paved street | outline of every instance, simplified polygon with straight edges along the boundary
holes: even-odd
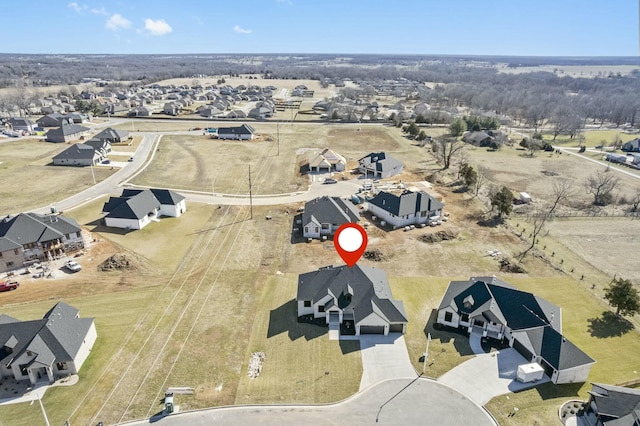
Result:
[[[310,424],[337,425],[353,424],[413,425],[422,424],[448,426],[473,424],[474,426],[497,425],[492,417],[481,407],[449,387],[430,379],[417,378],[389,380],[378,384],[340,403],[328,405],[241,406],[211,409],[174,414],[163,418],[159,416],[147,420],[124,423],[128,425],[141,425],[153,423],[176,426],[208,426],[212,424],[251,425],[262,425],[267,424],[290,425]],[[179,406],[179,395],[175,401]]]

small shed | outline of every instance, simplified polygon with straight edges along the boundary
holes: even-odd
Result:
[[[520,192],[520,200],[523,204],[527,204],[531,202],[532,200],[531,196],[528,193],[524,192]]]
[[[531,382],[539,380],[543,378],[544,373],[544,369],[537,363],[529,363],[529,364],[518,365],[517,376],[517,380],[523,383]]]

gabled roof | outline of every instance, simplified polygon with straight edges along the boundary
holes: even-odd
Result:
[[[535,328],[519,331],[513,333],[514,338],[524,345],[530,351],[540,356],[553,367],[558,370],[563,370],[586,364],[594,363],[595,361],[561,334],[549,326],[543,326]]]
[[[110,146],[110,143],[106,140],[102,140],[93,138],[88,140],[84,141],[84,144],[90,146],[94,148],[94,150],[98,151],[103,148]]]
[[[139,220],[161,207],[160,203],[150,190],[143,190],[132,196],[124,196],[124,190],[122,197],[110,197],[103,207],[103,211],[108,213],[106,217],[112,218],[129,219],[135,219]]]
[[[402,302],[392,299],[391,291],[384,271],[366,266],[357,264],[353,267],[344,266],[336,267],[330,266],[311,272],[299,275],[297,300],[310,300],[314,303],[329,295],[333,295],[338,301],[338,306],[345,312],[352,312],[356,323],[373,313],[376,313],[391,323],[407,323],[407,316]],[[349,299],[346,295],[350,295]]]
[[[343,156],[328,148],[326,148],[319,152],[312,153],[309,158],[309,167],[327,166],[341,163],[346,165],[346,160]]]
[[[0,236],[7,238],[21,245],[37,242],[45,242],[60,238],[70,233],[82,230],[75,220],[61,215],[42,215],[34,213],[21,213],[13,217],[8,217],[0,221]]]
[[[91,138],[95,139],[106,140],[125,139],[129,136],[129,132],[126,130],[116,129],[109,127],[103,130]]]
[[[475,145],[479,144],[483,141],[487,139],[491,139],[492,141],[493,137],[492,136],[484,132],[480,131],[474,131],[465,135],[463,138],[464,141]]]
[[[241,126],[235,127],[224,127],[218,128],[218,134],[236,134],[240,135],[245,134],[251,134],[251,135],[255,133],[255,129],[251,126],[247,124],[242,124]]]
[[[83,126],[76,124],[64,124],[59,127],[54,129],[49,130],[46,135],[51,136],[57,135],[64,136],[74,135],[80,133],[88,131],[89,129]]]
[[[338,225],[350,222],[359,222],[359,213],[352,203],[346,201],[338,197],[323,196],[310,201],[305,204],[305,208],[303,214],[303,225],[313,222],[318,224],[327,223]]]
[[[65,159],[69,160],[76,159],[93,159],[96,154],[96,148],[88,144],[82,143],[78,143],[70,146],[66,149],[52,158],[55,160],[60,160]]]
[[[380,172],[384,172],[396,168],[400,167],[404,164],[402,162],[388,155],[384,152],[377,153],[373,152],[359,159],[359,163],[365,167],[370,170],[375,170]]]
[[[406,191],[399,195],[397,195],[384,191],[380,191],[375,197],[367,202],[397,216],[403,216],[417,213],[418,212],[429,212],[442,209],[444,205],[439,201],[423,191],[418,192]]]
[[[598,416],[601,416],[606,426],[621,425],[629,425],[633,424],[633,413],[640,411],[640,390],[622,387],[596,383],[592,383],[592,390],[589,392],[596,404]],[[616,419],[612,421],[606,421],[606,418]]]
[[[121,197],[132,197],[137,195],[144,191],[150,191],[160,203],[162,205],[177,205],[181,201],[185,199],[185,197],[178,193],[174,191],[167,189],[152,188],[147,190],[129,189],[124,189]]]
[[[3,252],[11,250],[18,249],[22,248],[23,247],[19,244],[5,237],[0,237],[0,253]]]
[[[34,362],[50,366],[56,361],[70,361],[74,359],[83,343],[86,336],[94,321],[92,318],[78,318],[78,310],[62,302],[58,302],[41,320],[18,321],[8,316],[9,321],[0,321],[0,345],[6,345],[7,341],[13,344],[12,353],[6,352],[1,353],[3,363],[9,363],[28,350],[38,355]]]

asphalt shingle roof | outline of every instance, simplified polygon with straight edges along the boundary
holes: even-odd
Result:
[[[328,223],[336,225],[341,225],[345,223],[359,221],[359,213],[352,203],[346,201],[338,197],[323,196],[310,201],[305,204],[305,208],[303,214],[303,224],[307,224],[311,222],[315,222],[319,225],[323,223]]]
[[[379,191],[368,203],[376,206],[390,213],[400,217],[426,211],[431,212],[443,208],[443,204],[439,201],[423,191],[418,192],[406,191],[398,195],[383,191]]]
[[[615,422],[609,421],[605,422],[605,426],[622,425],[629,425],[633,424],[632,412],[640,410],[640,390],[597,383],[592,383],[593,387],[590,393],[596,404],[598,415],[624,420],[621,422]]]
[[[55,160],[59,160],[66,159],[70,160],[75,159],[88,159],[90,160],[94,158],[96,150],[93,146],[86,144],[82,143],[78,143],[70,146],[66,149],[52,158]]]
[[[73,232],[79,232],[81,228],[74,219],[59,215],[42,215],[34,213],[21,213],[11,218],[6,218],[0,222],[0,235],[22,245],[30,243],[51,241],[62,237]]]
[[[310,300],[314,303],[330,293],[339,300],[339,305],[345,313],[352,312],[356,323],[375,312],[384,317],[389,323],[398,323],[407,322],[407,316],[401,301],[392,299],[391,291],[384,271],[366,266],[357,264],[351,268],[347,266],[321,268],[315,271],[299,275],[297,300]],[[351,293],[350,300],[344,296]]]
[[[129,132],[125,130],[116,129],[110,128],[106,128],[94,136],[93,135],[93,139],[106,140],[121,140],[125,139],[129,136]]]

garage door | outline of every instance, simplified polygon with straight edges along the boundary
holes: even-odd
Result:
[[[531,362],[533,354],[522,344],[516,339],[513,344],[513,348],[517,350],[528,362]]]
[[[402,333],[403,331],[403,324],[391,324],[390,327],[389,332],[392,333]]]
[[[543,359],[542,358],[540,364],[544,370],[545,374],[550,377],[552,377],[554,373],[554,368]]]
[[[360,334],[384,334],[384,326],[367,326],[364,325],[360,326]]]

